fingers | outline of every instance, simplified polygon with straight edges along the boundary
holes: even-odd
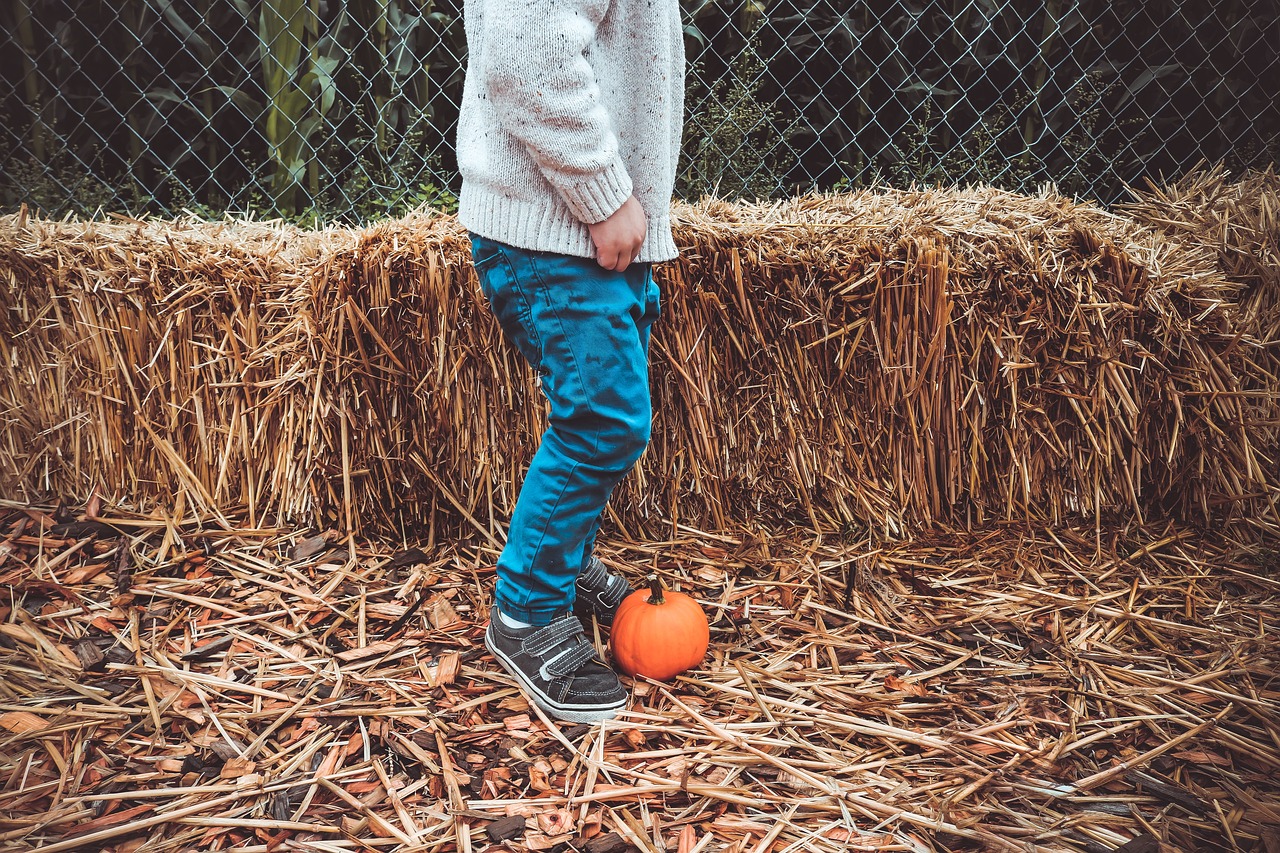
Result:
[[[597,248],[597,262],[603,268],[622,273],[635,259],[639,252],[639,246],[624,248],[606,246]]]
[[[638,253],[639,247],[637,246],[624,253],[620,253],[618,259],[618,264],[612,268],[618,272],[623,272],[634,260]]]
[[[589,226],[592,239],[595,244],[597,262],[603,268],[622,273],[636,258],[644,241],[647,229],[647,219],[638,201],[631,196],[614,214],[604,221]]]
[[[620,252],[617,259],[617,263],[613,268],[615,271],[620,272],[624,271],[634,258],[635,250],[628,247]]]
[[[619,255],[616,251],[611,251],[597,247],[597,262],[602,268],[612,270],[616,269]]]

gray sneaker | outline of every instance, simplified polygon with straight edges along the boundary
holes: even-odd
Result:
[[[503,624],[494,606],[485,636],[485,645],[498,661],[519,683],[532,700],[552,716],[567,722],[588,723],[613,718],[626,704],[628,695],[614,671],[599,659],[593,646],[584,635],[581,623],[572,613],[561,616],[548,625],[513,629]]]
[[[589,626],[592,615],[604,626],[611,626],[615,615],[622,601],[633,591],[629,583],[619,574],[610,572],[597,557],[592,556],[586,566],[577,579],[574,612],[582,621],[585,626]]]

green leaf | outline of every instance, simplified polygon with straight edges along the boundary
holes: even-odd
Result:
[[[1183,70],[1181,65],[1173,63],[1148,68],[1136,77],[1132,83],[1126,84],[1126,91],[1119,99],[1114,109],[1118,110],[1131,99],[1136,97],[1149,84],[1174,72]]]
[[[296,76],[302,52],[303,36],[308,11],[305,0],[264,0],[260,13],[259,24],[260,57],[268,93],[271,97]]]
[[[195,46],[201,55],[207,59],[212,58],[213,52],[208,43],[195,29],[184,20],[169,0],[148,0],[149,4],[158,9],[163,16],[182,37],[187,44]]]
[[[265,111],[264,105],[252,96],[242,90],[232,87],[219,85],[212,88],[227,96],[241,111],[245,117],[252,119],[262,116]]]

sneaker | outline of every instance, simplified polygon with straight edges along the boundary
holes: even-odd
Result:
[[[613,718],[626,704],[628,695],[614,671],[599,659],[593,646],[584,635],[581,623],[572,613],[561,616],[548,625],[514,629],[502,623],[494,606],[485,636],[485,645],[503,667],[510,673],[538,706],[560,720],[577,723],[589,723]]]
[[[603,563],[596,557],[592,556],[576,581],[576,593],[574,612],[582,621],[585,627],[590,624],[590,619],[593,615],[602,626],[611,626],[615,615],[624,598],[633,591],[630,585],[621,575],[608,571]]]

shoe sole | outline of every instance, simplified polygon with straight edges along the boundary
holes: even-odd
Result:
[[[485,646],[509,674],[515,677],[525,691],[539,707],[558,719],[573,723],[590,723],[613,719],[618,711],[626,707],[625,697],[614,705],[595,708],[584,708],[580,706],[566,706],[552,700],[536,688],[516,666],[490,642],[489,630],[485,633]]]

